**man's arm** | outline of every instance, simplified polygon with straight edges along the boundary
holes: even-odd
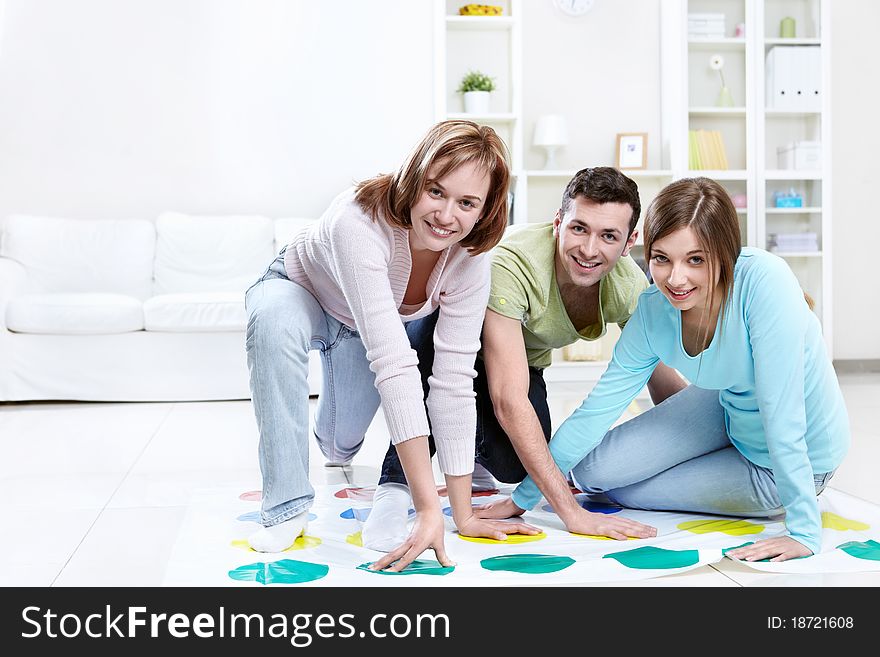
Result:
[[[497,420],[506,433],[524,467],[561,518],[580,510],[563,475],[553,460],[538,417],[528,398],[529,384],[529,374],[521,323],[517,320],[503,316],[487,309],[483,329],[483,356],[490,395]]]
[[[535,411],[528,399],[529,375],[521,324],[517,321],[487,310],[483,328],[483,354],[489,390],[497,419],[509,438],[527,472],[569,531],[582,534],[606,536],[620,540],[630,537],[646,538],[656,535],[656,529],[635,521],[599,513],[592,513],[580,507],[549,449]],[[523,510],[510,499],[487,505],[478,512],[479,517],[489,518],[508,517],[521,514]]]
[[[687,387],[687,383],[676,370],[667,366],[661,362],[658,362],[655,369],[648,382],[647,387],[653,403],[656,406],[678,392]]]

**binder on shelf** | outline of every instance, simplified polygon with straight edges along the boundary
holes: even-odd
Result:
[[[694,170],[728,170],[728,163],[722,135],[719,131],[699,129],[700,130],[690,130],[688,134],[688,151],[689,169]]]
[[[821,111],[822,94],[821,85],[821,46],[775,46],[769,50],[766,60],[766,91],[767,107],[773,109],[799,111]]]

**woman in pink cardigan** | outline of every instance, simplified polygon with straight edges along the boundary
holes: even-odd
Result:
[[[315,417],[315,438],[328,461],[347,464],[357,452],[380,403],[411,488],[416,514],[413,529],[405,541],[374,564],[373,568],[400,571],[430,547],[442,565],[451,565],[444,546],[444,525],[430,463],[428,436],[434,437],[456,525],[462,535],[503,538],[505,533],[538,531],[528,525],[478,519],[471,510],[471,491],[476,415],[473,389],[474,365],[489,288],[489,250],[500,240],[507,223],[508,167],[506,149],[493,129],[466,121],[446,121],[433,126],[396,172],[369,179],[337,196],[316,224],[298,234],[247,293],[247,353],[252,397],[260,435],[259,458],[263,480],[262,529],[248,539],[255,551],[285,551],[305,529],[314,491],[308,480],[308,351],[320,349],[324,377]],[[432,371],[420,373],[418,359],[411,343],[422,320],[438,312],[433,338],[435,354]]]

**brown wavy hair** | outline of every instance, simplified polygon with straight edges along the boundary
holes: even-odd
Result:
[[[499,242],[508,223],[508,209],[507,198],[510,181],[509,156],[507,147],[492,128],[463,120],[450,120],[435,124],[411,152],[399,169],[391,174],[382,174],[358,183],[355,197],[360,207],[376,221],[381,217],[390,224],[410,229],[412,225],[410,213],[426,186],[428,171],[435,163],[440,166],[436,178],[441,178],[465,163],[474,163],[488,171],[490,178],[489,192],[481,215],[471,231],[460,243],[472,256],[488,251]]]
[[[694,232],[702,250],[706,253],[710,280],[718,279],[718,285],[710,292],[708,314],[718,307],[722,321],[732,292],[734,268],[741,249],[741,241],[739,223],[735,208],[727,191],[716,181],[703,177],[681,179],[664,187],[654,199],[647,210],[644,226],[644,247],[647,261],[651,262],[653,242],[689,226]],[[707,326],[703,341],[705,347],[710,327]]]

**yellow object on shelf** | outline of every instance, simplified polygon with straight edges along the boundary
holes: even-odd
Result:
[[[503,8],[500,6],[496,6],[476,4],[468,4],[459,8],[459,14],[465,16],[501,16],[503,12]]]

